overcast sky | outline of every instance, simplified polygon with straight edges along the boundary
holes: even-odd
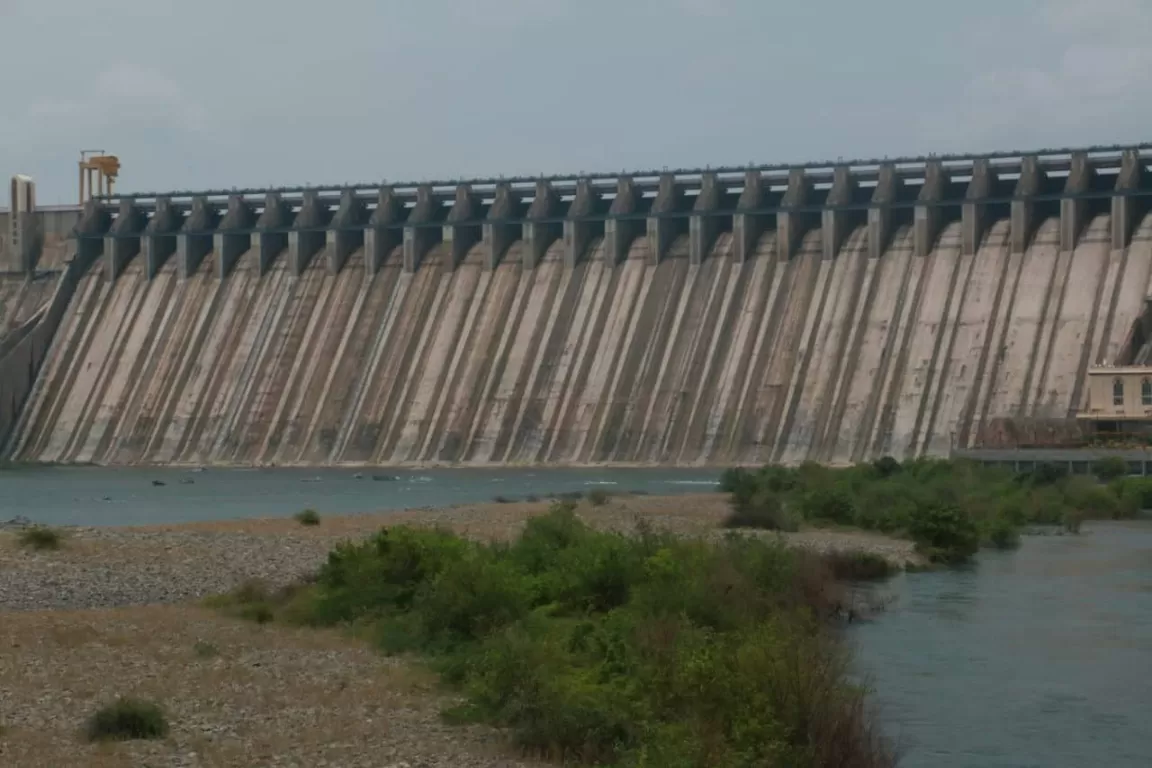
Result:
[[[79,149],[102,148],[122,158],[121,191],[303,184],[762,162],[1134,142],[1152,135],[1152,0],[969,0],[945,3],[922,0],[358,0],[0,0],[0,177],[19,172],[35,176],[41,203],[72,202]]]

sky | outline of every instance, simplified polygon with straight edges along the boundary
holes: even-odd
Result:
[[[101,148],[121,158],[120,192],[367,182],[820,160],[1139,142],[1152,133],[1152,0],[969,0],[945,3],[916,0],[805,0],[312,0],[0,0],[0,178],[23,172],[36,178],[39,203],[71,203],[76,197],[79,150]]]

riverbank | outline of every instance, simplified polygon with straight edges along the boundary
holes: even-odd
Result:
[[[513,767],[536,765],[508,746],[506,734],[486,728],[445,726],[437,713],[453,702],[419,667],[384,657],[342,633],[235,621],[191,603],[254,578],[285,585],[315,570],[338,541],[362,538],[385,525],[409,524],[446,527],[475,539],[512,539],[530,517],[547,511],[548,501],[464,505],[450,508],[321,518],[318,526],[303,526],[290,517],[122,528],[65,528],[60,550],[32,551],[19,547],[14,529],[0,532],[0,718],[0,764],[19,766],[181,766],[284,765]],[[711,535],[729,511],[723,494],[672,497],[616,496],[600,507],[581,501],[578,514],[597,529],[629,529],[639,520],[679,533]],[[173,731],[165,741],[91,746],[78,735],[86,718],[101,702],[126,694],[156,698],[168,709]],[[913,556],[910,543],[864,533],[808,531],[787,535],[794,544],[819,549],[866,549],[900,562]]]
[[[491,503],[357,515],[323,516],[318,526],[302,526],[291,517],[237,520],[116,528],[62,528],[66,541],[61,549],[41,552],[19,548],[14,531],[0,531],[0,611],[107,608],[182,602],[229,590],[249,579],[259,579],[274,585],[288,584],[314,571],[338,542],[366,536],[384,526],[404,524],[446,527],[465,536],[482,540],[511,540],[529,517],[547,512],[549,500],[531,502]],[[582,500],[577,511],[588,524],[604,530],[631,530],[640,519],[680,535],[704,535],[715,531],[730,511],[724,494],[663,496],[613,496],[601,507]],[[784,535],[789,542],[817,550],[863,550],[884,556],[898,565],[920,562],[910,542],[867,532],[811,530]]]

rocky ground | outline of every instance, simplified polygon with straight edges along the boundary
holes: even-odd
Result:
[[[477,539],[510,538],[530,516],[547,510],[547,502],[521,502],[328,518],[311,528],[286,518],[132,528],[69,528],[60,550],[31,551],[18,545],[17,528],[0,532],[0,766],[461,766],[533,766],[508,748],[501,734],[485,729],[464,729],[442,725],[437,714],[447,699],[416,666],[383,658],[341,633],[255,625],[229,620],[194,605],[195,598],[225,591],[251,578],[286,584],[316,569],[336,541],[363,536],[386,524],[444,525]],[[582,501],[579,513],[598,528],[631,528],[640,518],[683,534],[713,534],[728,510],[722,495],[668,497],[621,496],[598,508]],[[159,699],[170,713],[172,732],[164,741],[90,746],[79,736],[85,719],[100,703],[126,693]],[[809,531],[788,535],[795,544],[817,548],[869,549],[902,563],[915,558],[910,543],[857,532]]]

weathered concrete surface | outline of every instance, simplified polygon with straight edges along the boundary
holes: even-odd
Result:
[[[869,247],[867,222],[843,233],[835,258],[825,258],[822,227],[810,227],[794,242],[792,259],[777,259],[778,233],[766,227],[741,263],[731,233],[721,233],[700,265],[690,263],[688,235],[678,235],[660,261],[650,258],[651,238],[635,237],[617,266],[608,266],[601,239],[573,267],[564,265],[564,240],[553,240],[535,269],[523,268],[525,243],[517,239],[493,269],[479,241],[452,271],[451,243],[433,243],[411,273],[404,270],[403,244],[395,244],[373,275],[361,249],[353,251],[337,275],[327,269],[332,242],[293,278],[287,259],[276,259],[261,277],[257,249],[242,254],[225,280],[215,278],[212,254],[184,281],[170,259],[149,282],[143,258],[132,259],[112,284],[98,264],[81,279],[10,446],[17,459],[57,461],[283,464],[463,462],[475,464],[619,462],[623,463],[846,462],[884,455],[947,454],[953,445],[970,446],[981,424],[1000,416],[1063,418],[1081,404],[1086,366],[1113,358],[1142,307],[1152,268],[1152,216],[1138,223],[1128,248],[1112,250],[1110,216],[1089,217],[1073,250],[1061,250],[1058,218],[1034,221],[1035,234],[1021,254],[1013,252],[1009,218],[988,221],[980,247],[964,254],[960,222],[946,223],[925,256],[915,256],[913,227],[894,224],[879,255]]]

